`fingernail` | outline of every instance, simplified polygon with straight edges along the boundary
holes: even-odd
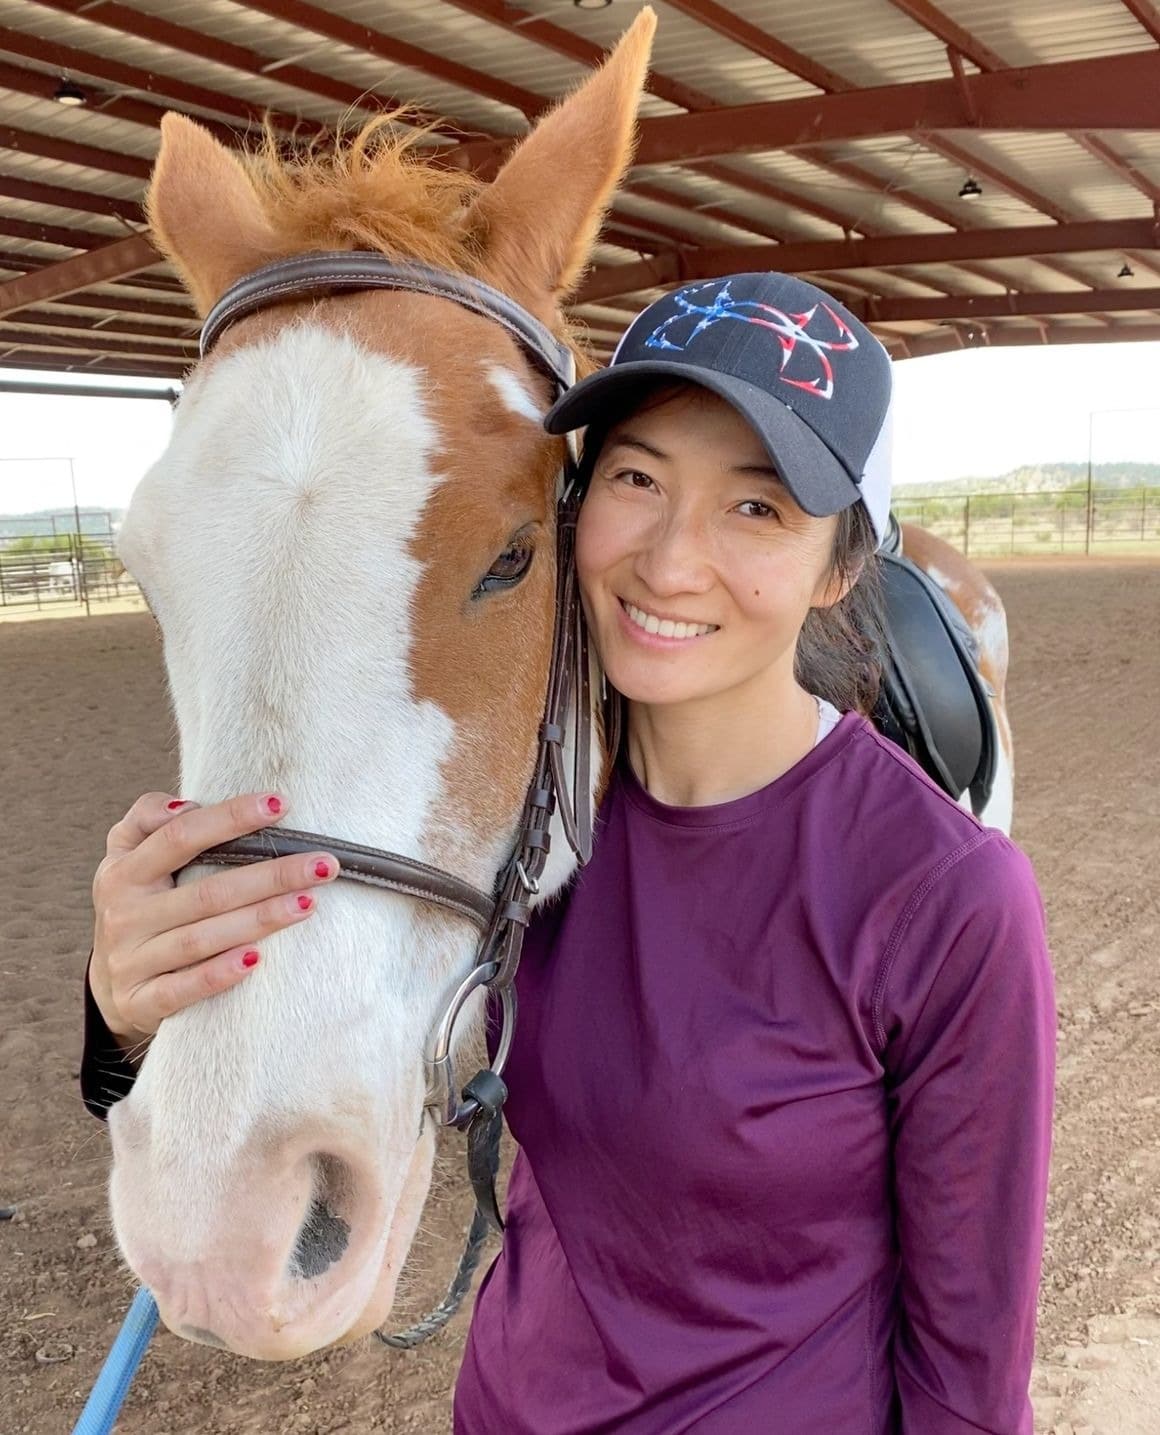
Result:
[[[254,967],[259,962],[259,953],[255,950],[248,950],[243,955],[241,959],[241,963],[243,967],[249,969]]]
[[[297,904],[300,910],[304,912],[309,911],[314,905],[314,899],[310,896],[306,894],[299,894],[297,898]]]
[[[283,809],[283,802],[278,796],[270,795],[265,798],[264,805],[267,811],[272,815],[279,815]]]
[[[172,811],[176,811],[188,804],[187,801],[180,799],[176,799],[166,804],[167,810]]]
[[[330,876],[331,869],[329,865],[326,861],[321,860],[316,862],[313,869],[315,877],[319,879],[324,879]]]

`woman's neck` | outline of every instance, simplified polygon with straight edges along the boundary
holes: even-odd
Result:
[[[711,701],[662,705],[628,704],[626,749],[633,771],[650,795],[670,806],[698,807],[734,800],[764,787],[790,769],[814,747],[820,718],[815,699],[790,678],[778,691],[765,690],[738,698],[737,694],[718,694]]]

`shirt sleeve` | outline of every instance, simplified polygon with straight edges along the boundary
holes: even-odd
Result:
[[[87,966],[84,984],[84,1036],[80,1075],[80,1085],[83,1102],[90,1113],[103,1121],[106,1117],[109,1107],[128,1094],[136,1078],[136,1070],[125,1058],[123,1052],[105,1023],[93,996]]]
[[[914,895],[883,958],[877,1033],[883,1045],[893,1162],[896,1228],[900,1257],[900,1316],[893,1356],[903,1435],[1033,1435],[1033,1416],[1028,1391],[1033,1356],[1051,1138],[1055,1045],[1054,992],[1041,901],[1028,859],[1000,833],[985,830],[937,865]]]

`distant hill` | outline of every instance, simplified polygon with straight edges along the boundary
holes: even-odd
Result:
[[[914,497],[927,492],[940,498],[989,493],[1077,489],[1086,489],[1088,481],[1088,466],[1086,462],[1066,463],[1061,462],[1024,466],[997,477],[970,477],[930,482],[918,481],[899,486],[900,496]],[[1092,464],[1092,486],[1103,489],[1118,489],[1160,486],[1160,464],[1133,462]]]
[[[50,534],[55,531],[63,534],[76,532],[76,514],[71,506],[14,514],[0,514],[0,547],[14,539],[31,535]],[[125,510],[82,506],[79,511],[81,533],[108,538],[111,526],[115,531],[123,517]]]

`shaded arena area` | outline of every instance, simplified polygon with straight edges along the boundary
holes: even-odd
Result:
[[[1040,1431],[1058,1435],[1153,1435],[1160,1424],[1160,834],[1155,754],[1160,675],[1160,560],[998,563],[987,569],[1008,607],[1012,642],[1011,710],[1016,742],[1016,836],[1035,862],[1048,907],[1057,975],[1060,1033],[1056,1139],[1034,1394]],[[106,1140],[77,1098],[81,980],[90,931],[89,885],[108,829],[141,791],[174,782],[174,744],[155,629],[146,614],[0,623],[0,777],[6,844],[0,881],[0,1081],[4,1095],[0,1204],[17,1209],[0,1227],[0,1423],[9,1435],[47,1435],[70,1428],[128,1303],[130,1285],[115,1253],[105,1206]],[[147,1354],[117,1430],[127,1435],[253,1435],[259,1432],[445,1432],[465,1322],[463,1316],[429,1349],[398,1356],[368,1344],[282,1366],[255,1365],[160,1333]],[[454,1264],[471,1206],[454,1140],[447,1143],[408,1284],[409,1310],[439,1293]]]

